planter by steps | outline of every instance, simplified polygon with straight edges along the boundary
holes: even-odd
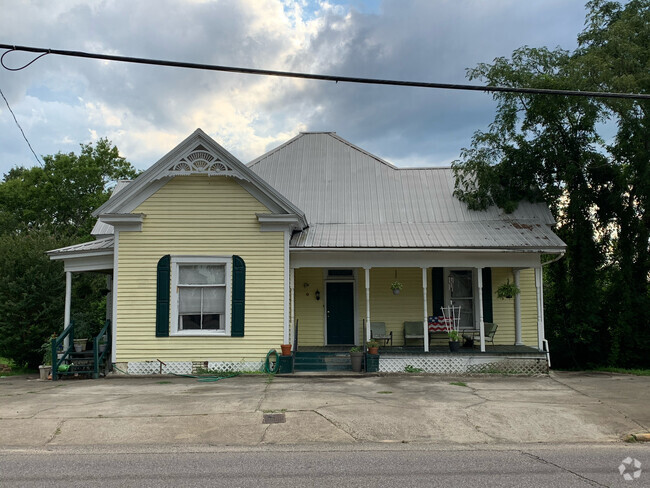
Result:
[[[350,352],[350,354],[352,369],[355,372],[361,372],[364,354],[361,350],[357,352]]]
[[[39,368],[39,375],[40,380],[48,380],[49,375],[51,375],[52,367],[51,365],[40,365]]]

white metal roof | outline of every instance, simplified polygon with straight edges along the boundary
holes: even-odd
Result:
[[[61,255],[66,255],[82,253],[91,253],[101,251],[112,251],[114,247],[114,236],[105,238],[65,247],[53,250],[47,251],[47,253],[52,259],[56,259],[56,256]]]
[[[249,167],[293,203],[304,211],[310,227],[292,238],[292,248],[364,247],[419,248],[564,248],[564,243],[547,227],[555,223],[546,204],[522,202],[514,213],[508,214],[494,206],[484,211],[471,211],[453,195],[454,179],[451,168],[433,168],[400,169],[344,140],[333,133],[303,133],[250,163]]]
[[[99,218],[95,224],[90,234],[99,238],[106,236],[113,235],[114,233],[114,229],[112,225],[105,223]],[[114,188],[109,200],[131,183],[131,180],[119,180]]]

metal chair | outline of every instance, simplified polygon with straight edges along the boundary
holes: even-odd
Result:
[[[418,321],[404,321],[404,346],[406,346],[409,339],[425,339],[424,334],[423,323]]]
[[[497,330],[498,325],[494,323],[485,322],[484,324],[485,342],[491,342],[494,346],[494,336]],[[473,334],[474,344],[480,343],[480,331],[474,331]]]
[[[387,345],[389,341],[392,348],[393,342],[393,332],[391,331],[387,335],[385,322],[371,322],[370,326],[371,330],[371,338],[378,341],[383,340],[385,345]]]

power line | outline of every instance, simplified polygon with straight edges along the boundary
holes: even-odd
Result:
[[[34,62],[38,57],[26,65],[19,68],[9,68],[4,63],[4,56],[10,52],[19,51],[41,53],[41,57],[48,54],[140,64],[235,73],[328,81],[365,84],[415,87],[439,89],[511,93],[538,94],[601,98],[644,99],[650,99],[650,94],[601,92],[593,91],[565,90],[534,88],[525,88],[438,83],[353,77],[270,70],[172,61],[141,58],[75,51],[11,45],[0,43],[0,48],[8,49],[0,59],[0,63],[6,70],[17,71],[25,68]]]
[[[43,166],[43,164],[40,160],[36,154],[17,119],[13,111],[10,106],[8,101],[1,89],[0,90],[0,94],[4,100],[6,104],[8,109],[12,115],[14,120],[29,148],[34,156],[36,160],[39,165]]]

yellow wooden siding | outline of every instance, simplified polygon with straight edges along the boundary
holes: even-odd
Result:
[[[268,212],[267,208],[252,196],[233,179],[225,177],[180,176],[175,178],[134,210],[146,214],[141,232],[123,232],[119,234],[118,262],[117,333],[117,362],[150,360],[158,358],[164,361],[235,361],[263,359],[269,348],[278,348],[283,341],[284,293],[284,232],[260,232],[260,225],[255,214]],[[246,264],[245,334],[243,338],[225,337],[155,337],[156,269],[158,260],[165,254],[184,255],[242,256]]]
[[[298,346],[322,346],[324,343],[324,316],[325,290],[323,282],[323,270],[320,268],[301,268],[295,270],[294,279],[294,288],[295,304],[294,308],[295,318],[298,319]],[[315,299],[315,291],[320,291],[321,297],[320,301]]]
[[[514,298],[504,300],[497,298],[496,293],[497,288],[509,279],[512,284],[514,280],[514,276],[511,268],[492,268],[492,284],[493,316],[494,321],[499,327],[495,336],[494,344],[509,345],[515,344],[515,323]],[[522,328],[522,340],[525,345],[537,347],[537,311],[534,269],[525,269],[520,272],[520,286],[521,292],[520,296]]]

